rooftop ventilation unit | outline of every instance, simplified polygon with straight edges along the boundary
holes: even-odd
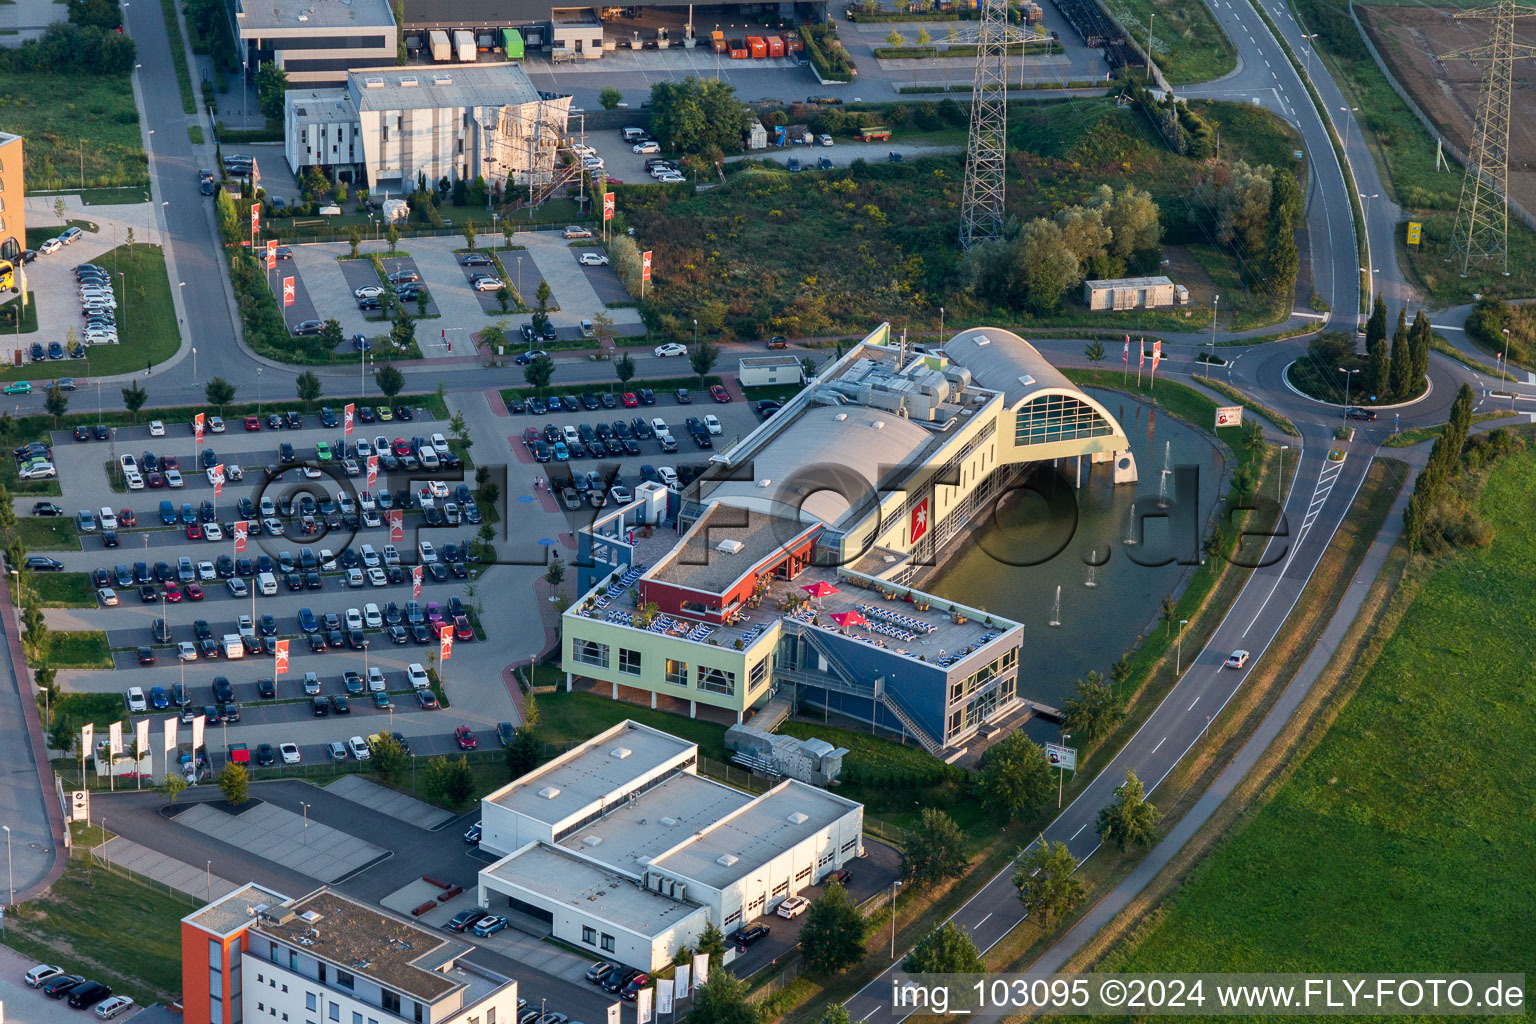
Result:
[[[552,786],[546,786],[538,791],[539,796],[547,800],[552,800],[559,795],[561,791],[558,787]]]
[[[1026,387],[1030,387],[1036,385],[1036,379],[1031,375],[1025,374],[1018,378],[1019,382]]]
[[[295,918],[296,914],[292,909],[285,907],[280,907],[270,910],[266,915],[267,919],[271,922],[279,925],[286,924]]]
[[[436,86],[443,86],[453,84],[453,77],[446,75],[437,75],[433,77],[433,84]]]
[[[988,338],[984,336],[977,338],[976,343],[978,347],[989,345],[992,341]]]
[[[802,812],[796,811],[787,816],[788,822],[795,825],[799,825],[803,824],[808,820],[808,816]]]
[[[600,845],[603,841],[602,837],[594,835],[590,835],[583,838],[582,843],[589,847],[595,847]]]
[[[733,854],[722,854],[716,859],[718,864],[724,867],[732,867],[738,862],[739,858]]]
[[[371,77],[366,79],[365,80],[365,88],[382,88],[386,82],[380,77]]]
[[[403,87],[414,87],[418,85],[418,79],[414,76],[408,76],[406,77],[402,77],[399,81],[399,85]]]
[[[322,915],[310,909],[299,915],[304,921],[312,925],[321,920]]]
[[[765,478],[758,480],[756,485],[760,488],[767,488],[771,486],[772,482],[771,478]]]
[[[744,546],[741,541],[732,539],[724,539],[715,546],[716,550],[728,554],[738,554],[743,550]]]
[[[870,422],[870,426],[875,430],[883,430],[885,426],[885,422],[881,420],[875,420]]]
[[[611,749],[610,754],[616,759],[620,760],[627,759],[632,753],[630,748],[620,746]]]
[[[843,421],[847,419],[847,413],[838,413],[833,417],[835,421]]]
[[[678,823],[677,819],[673,817],[667,816],[659,819],[664,826],[671,827],[675,827]]]

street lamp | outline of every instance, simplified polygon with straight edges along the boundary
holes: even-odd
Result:
[[[256,373],[258,380],[258,418],[261,414],[262,402],[262,373],[263,367],[257,366]]]
[[[1345,387],[1343,413],[1343,417],[1347,419],[1349,406],[1348,397],[1350,381],[1350,377],[1360,372],[1360,369],[1346,369],[1340,366],[1338,370],[1345,375]]]
[[[1058,811],[1062,806],[1064,783],[1064,774],[1065,770],[1064,761],[1058,764]],[[1059,740],[1060,744],[1064,747],[1066,743],[1071,737],[1071,733],[1061,732]]]
[[[303,810],[304,821],[303,828],[303,842],[307,847],[307,814],[310,804],[301,801],[301,807]]]
[[[1289,450],[1289,445],[1282,445],[1280,449],[1280,454],[1279,458],[1280,464],[1277,474],[1277,502],[1281,501],[1281,485],[1283,481],[1283,475],[1285,452]]]
[[[694,337],[694,349],[697,350],[698,346],[698,323],[697,319],[693,319]],[[1508,334],[1507,329],[1504,333]]]
[[[895,960],[896,916],[896,895],[902,883],[898,880],[892,882],[891,903],[891,958]]]
[[[1182,634],[1183,628],[1189,620],[1179,619],[1180,632],[1177,638],[1176,669],[1176,677],[1181,674],[1182,662]]]
[[[1219,315],[1219,294],[1213,295],[1213,313],[1211,331],[1211,357],[1208,361],[1207,370],[1207,377],[1212,377],[1212,372],[1211,367],[1214,365],[1215,355],[1217,320]]]
[[[1317,32],[1310,34],[1303,34],[1301,38],[1310,42],[1305,51],[1306,59],[1306,76],[1310,79],[1310,58],[1312,43],[1318,36]]]
[[[939,341],[941,345],[944,344],[944,329],[945,307],[941,305],[940,308],[940,324]]]
[[[1354,112],[1358,112],[1359,107],[1346,107],[1342,106],[1338,108],[1341,112],[1346,113],[1345,126],[1346,124],[1346,130],[1344,135],[1343,146],[1347,159],[1347,150],[1351,120],[1348,115]]]
[[[12,865],[11,828],[7,824],[0,827],[5,833],[6,837],[9,897],[7,906],[14,906],[14,883]]]

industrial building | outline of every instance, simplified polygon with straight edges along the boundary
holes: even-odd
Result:
[[[679,945],[692,945],[711,921],[727,935],[774,909],[785,898],[819,883],[829,872],[861,854],[863,806],[790,778],[757,797],[697,775],[697,745],[630,720],[616,725],[481,800],[481,849],[502,857],[479,872],[479,905],[509,917],[520,927],[549,934],[598,955],[648,972],[666,966]]]
[[[315,165],[332,178],[365,185],[376,194],[412,192],[420,178],[433,185],[442,179],[472,181],[478,177],[503,188],[551,180],[558,143],[566,130],[571,97],[545,98],[539,94],[520,65],[511,62],[348,72],[343,89],[289,89],[285,103],[285,155],[296,176]]]
[[[804,378],[804,369],[800,358],[792,355],[770,355],[762,356],[741,357],[738,361],[738,380],[742,387],[768,386],[784,384],[801,384]]]
[[[914,353],[890,342],[884,325],[823,371],[781,409],[727,450],[717,451],[707,472],[682,491],[642,484],[633,503],[600,516],[577,534],[580,599],[563,615],[562,644],[568,688],[578,675],[607,684],[616,699],[622,686],[685,702],[691,715],[701,703],[734,711],[738,722],[777,693],[915,740],[933,753],[948,755],[987,725],[1024,709],[1017,681],[1024,624],[917,590],[915,582],[1030,467],[1066,459],[1078,473],[1103,462],[1117,483],[1135,483],[1136,469],[1125,432],[1105,408],[1071,383],[1025,340],[1006,331],[986,327],[961,332],[936,353]]]
[[[1183,285],[1177,285],[1165,276],[1087,280],[1083,283],[1083,302],[1090,310],[1123,310],[1165,308],[1188,303],[1188,291]]]
[[[435,1024],[486,1024],[516,1021],[518,983],[459,959],[474,947],[380,910],[326,887],[293,899],[252,883],[182,918],[182,1019],[188,1024],[233,1024],[272,1021],[305,1022],[414,1021]]]
[[[249,75],[265,63],[275,63],[287,72],[290,85],[341,85],[350,70],[394,66],[398,50],[398,29],[388,0],[236,0],[235,13],[242,60]]]

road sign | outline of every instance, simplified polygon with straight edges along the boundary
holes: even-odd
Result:
[[[1215,414],[1215,427],[1220,428],[1241,426],[1243,409],[1241,406],[1230,406],[1226,407],[1217,407]]]
[[[1045,749],[1049,764],[1054,767],[1075,772],[1077,753],[1076,749],[1057,744],[1047,743]]]
[[[85,790],[72,791],[71,798],[71,821],[90,821],[90,790]]]
[[[1421,243],[1422,223],[1409,221],[1407,225],[1406,241],[1408,245],[1418,245]]]

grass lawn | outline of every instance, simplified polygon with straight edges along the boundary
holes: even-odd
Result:
[[[112,669],[112,663],[109,646],[104,631],[95,630],[91,631],[49,631],[48,638],[49,653],[43,661],[57,669],[75,668],[86,669]]]
[[[705,377],[703,388],[696,376],[648,379],[636,377],[623,386],[615,382],[614,393],[635,391],[642,387],[649,388],[659,396],[670,395],[676,388],[685,387],[697,392],[705,390],[710,386],[721,383],[721,377],[712,374]],[[578,395],[589,390],[595,393],[605,389],[603,385],[589,384],[562,385],[555,379],[547,389],[537,389],[530,387],[502,389],[500,393],[504,402],[532,397],[541,390],[551,397],[566,394]],[[621,406],[613,410],[599,410],[615,414],[629,413],[628,419],[643,412],[649,407],[641,406],[629,411]]]
[[[1109,971],[1246,970],[1502,971],[1524,961],[1536,943],[1536,928],[1528,911],[1536,896],[1536,874],[1529,870],[1536,829],[1526,796],[1536,764],[1536,697],[1528,684],[1528,666],[1536,652],[1523,624],[1536,610],[1536,537],[1528,528],[1528,510],[1536,500],[1536,454],[1528,451],[1495,467],[1477,505],[1497,535],[1489,548],[1452,555],[1425,580],[1375,664],[1326,734],[1269,802],[1191,874],[1176,897],[1139,930],[1136,943],[1095,968]]]
[[[622,701],[615,701],[589,693],[577,692],[566,693],[562,690],[552,694],[541,694],[536,697],[540,718],[538,734],[545,742],[561,748],[585,741],[605,729],[628,718],[679,736],[698,745],[702,756],[725,762],[729,756],[723,742],[726,726],[712,722],[673,714]]]
[[[127,78],[100,78],[88,75],[0,73],[0,117],[8,131],[25,137],[26,184],[29,190],[47,191],[81,186],[81,161],[83,155],[85,187],[145,186],[148,180],[146,156],[141,146],[137,111]]]
[[[37,316],[36,293],[29,288],[25,307],[20,316],[21,321],[19,333],[23,335],[34,333],[38,330]],[[0,309],[0,334],[17,334],[15,313],[19,304],[13,299]]]
[[[17,534],[29,551],[82,550],[77,528],[73,520],[66,517],[40,517],[22,516],[18,518]]]
[[[98,830],[77,828],[76,841],[80,846],[61,878],[44,895],[7,912],[8,936],[5,944],[37,960],[59,964],[68,971],[81,973],[109,984],[116,993],[131,995],[138,1004],[168,1003],[179,996],[181,989],[180,919],[195,908],[191,902],[106,870],[95,862],[91,853],[98,839]]]
[[[1207,81],[1229,73],[1237,66],[1235,49],[1204,4],[1198,0],[1113,0],[1109,6],[1124,28],[1145,48],[1147,44],[1150,17],[1153,58],[1171,84],[1177,86]]]
[[[95,607],[97,602],[87,573],[81,572],[29,574],[25,584],[25,597],[28,602],[37,602],[42,607]]]

